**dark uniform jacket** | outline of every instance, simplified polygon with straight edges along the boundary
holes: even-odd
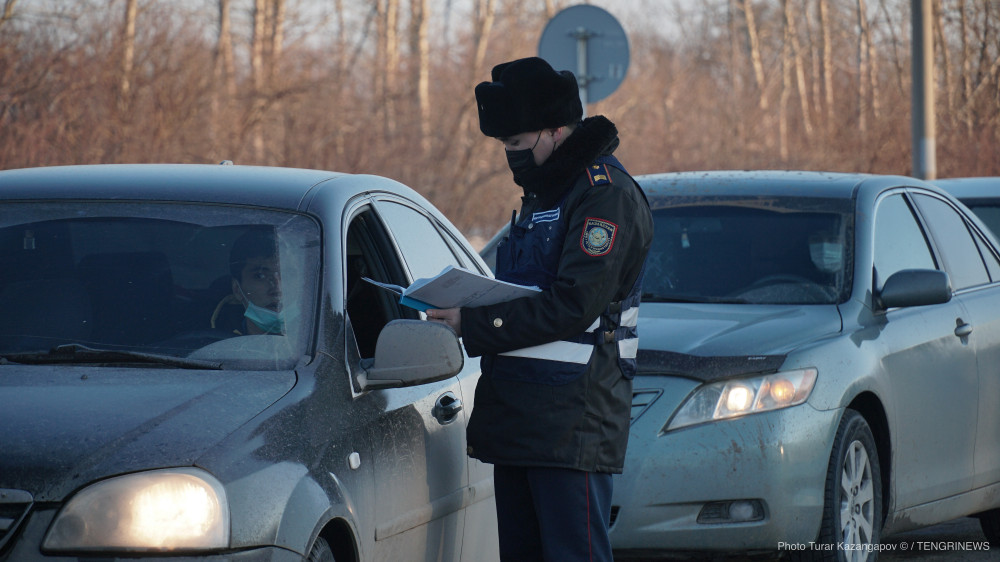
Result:
[[[586,119],[542,165],[520,178],[524,193],[520,215],[507,239],[497,247],[498,279],[542,287],[539,295],[489,306],[462,309],[461,326],[465,348],[470,356],[482,356],[482,371],[467,434],[470,456],[489,463],[522,466],[544,466],[613,473],[622,472],[628,432],[631,398],[631,371],[621,357],[619,343],[604,333],[613,334],[621,302],[633,294],[633,313],[638,309],[638,282],[652,238],[652,220],[643,193],[610,155],[618,145],[617,129],[608,119],[599,116]],[[550,342],[560,350],[592,350],[581,365],[532,358],[531,349]],[[505,258],[509,266],[502,271]]]

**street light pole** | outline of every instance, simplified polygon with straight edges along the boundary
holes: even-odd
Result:
[[[934,104],[934,79],[932,21],[932,0],[911,0],[912,50],[912,143],[913,175],[921,179],[930,180],[936,179],[936,138]]]

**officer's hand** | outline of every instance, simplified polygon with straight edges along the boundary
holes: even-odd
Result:
[[[437,321],[442,322],[451,327],[460,338],[461,336],[461,308],[451,308],[449,309],[427,309],[426,313],[429,321]]]

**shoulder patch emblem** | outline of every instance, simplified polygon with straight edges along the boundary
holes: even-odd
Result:
[[[590,183],[593,186],[612,184],[606,164],[593,164],[587,167],[587,172]]]
[[[605,255],[610,252],[613,246],[614,239],[618,226],[612,222],[597,218],[590,218],[588,217],[585,222],[580,243],[581,247],[588,255],[596,257]]]

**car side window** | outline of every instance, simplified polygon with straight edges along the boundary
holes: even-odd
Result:
[[[983,236],[976,232],[974,236],[981,255],[985,263],[991,279],[994,283],[1000,281],[1000,261],[991,249],[991,245],[987,242]]]
[[[893,194],[882,200],[877,209],[875,223],[875,232],[874,265],[876,272],[877,285],[881,286],[892,274],[904,269],[936,269],[935,262],[922,229],[908,204],[901,194]]]
[[[389,321],[403,318],[416,319],[420,316],[415,310],[402,306],[395,294],[364,281],[363,276],[377,281],[404,286],[408,284],[404,270],[393,248],[386,231],[371,209],[367,208],[352,218],[347,234],[345,260],[346,282],[345,305],[361,358],[373,357],[378,336],[382,329]]]
[[[994,236],[1000,238],[1000,207],[991,201],[987,201],[969,200],[963,199],[963,203],[991,230]]]
[[[393,201],[381,200],[378,204],[379,213],[385,220],[395,239],[414,278],[426,278],[436,276],[447,266],[468,267],[454,253],[442,234],[427,216],[412,208]]]
[[[941,258],[955,290],[986,284],[990,282],[990,278],[977,245],[969,230],[965,220],[955,209],[942,200],[927,195],[915,194],[914,200],[922,215],[927,222],[932,236],[939,247]]]

